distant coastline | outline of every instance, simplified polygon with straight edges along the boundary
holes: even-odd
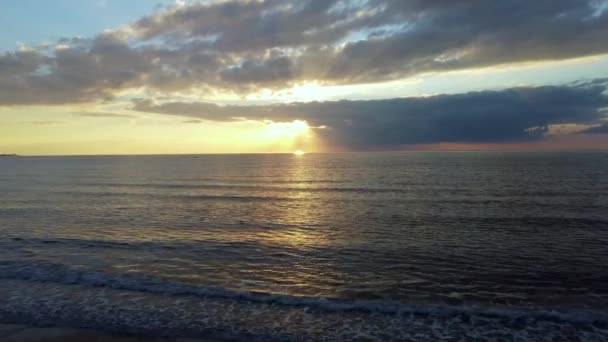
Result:
[[[15,154],[0,154],[0,157],[16,157],[19,155]]]

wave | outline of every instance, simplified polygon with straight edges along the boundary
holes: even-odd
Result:
[[[425,198],[418,196],[417,192],[410,189],[388,188],[333,187],[313,188],[285,187],[242,186],[238,185],[207,185],[195,186],[167,185],[160,187],[165,189],[182,190],[229,190],[258,191],[272,193],[291,193],[295,192],[306,193],[337,193],[360,194],[411,194],[416,196],[409,198],[396,198],[392,197],[388,198],[392,201],[414,201],[447,203],[454,202],[460,203],[464,201],[468,201],[474,203],[497,203],[514,202],[519,198],[513,198],[496,196],[489,198],[470,199],[471,194],[463,193],[453,199],[443,198],[439,201],[434,197]],[[266,195],[268,196],[234,195],[185,194],[161,192],[129,192],[117,190],[118,191],[72,190],[56,190],[51,192],[56,194],[73,195],[116,196],[121,195],[135,196],[171,198],[198,198],[221,199],[225,198],[230,199],[298,199],[294,197]],[[160,188],[151,186],[128,187],[133,188],[157,190]],[[456,194],[456,192],[450,192],[450,196]]]
[[[137,183],[119,182],[70,182],[70,186],[121,188],[177,189],[222,189],[257,190],[324,192],[339,191],[346,192],[375,192],[386,193],[395,192],[399,193],[414,192],[436,192],[467,195],[475,194],[484,189],[466,188],[460,188],[431,185],[427,183],[395,182],[387,183],[378,183],[373,186],[343,186],[354,182],[343,180],[239,180],[192,179],[198,183],[172,183],[150,182]],[[557,190],[539,190],[515,188],[511,189],[494,189],[493,197],[527,197],[531,196],[552,198],[553,197],[596,196],[608,194],[608,192],[579,189],[575,191]],[[327,184],[335,184],[338,186],[315,186]]]
[[[136,188],[159,189],[187,189],[191,190],[210,189],[243,190],[256,190],[265,191],[288,192],[351,192],[374,193],[400,193],[411,192],[411,189],[388,187],[310,187],[265,185],[212,183],[206,184],[181,184],[159,183],[83,183],[78,185],[99,187],[120,188]],[[302,184],[316,184],[313,182],[305,182]],[[293,184],[291,183],[278,183],[281,184]]]
[[[103,271],[72,267],[57,263],[47,262],[34,263],[11,261],[0,261],[0,280],[17,280],[68,285],[75,285],[96,288],[108,288],[116,290],[124,290],[168,296],[191,296],[207,298],[225,299],[290,307],[305,307],[328,312],[362,312],[376,314],[414,314],[431,315],[437,317],[450,317],[464,314],[495,318],[531,318],[545,320],[555,320],[586,324],[597,323],[608,324],[608,314],[590,309],[572,309],[474,306],[458,306],[443,304],[413,304],[394,302],[379,302],[348,300],[333,298],[297,296],[238,290],[182,284],[158,278],[123,275]]]
[[[116,250],[126,250],[130,251],[139,250],[149,250],[153,251],[166,250],[171,250],[192,251],[195,247],[198,251],[202,248],[208,250],[221,250],[225,252],[229,250],[249,251],[253,250],[257,250],[262,247],[257,241],[222,241],[206,240],[202,239],[146,241],[132,240],[116,240],[66,238],[28,237],[14,236],[7,238],[0,238],[0,247],[4,247],[8,248],[17,247],[38,248],[45,245],[47,246],[52,245],[61,249],[74,248],[87,249]],[[278,253],[289,254],[290,246],[280,246]]]
[[[232,178],[225,178],[209,177],[207,178],[183,178],[175,179],[175,181],[188,182],[205,182],[208,184],[241,184],[245,185],[254,184],[266,184],[270,185],[275,184],[283,185],[288,184],[342,184],[352,182],[348,180],[332,179],[277,179],[269,177]],[[76,184],[78,185],[97,186],[138,186],[161,185],[185,185],[187,184],[171,183],[162,183],[151,179],[150,181],[143,183],[122,182],[102,181],[82,181]],[[74,185],[74,182],[69,183]]]
[[[170,194],[146,193],[105,192],[79,191],[57,191],[53,193],[64,195],[75,196],[111,197],[120,196],[120,197],[127,196],[142,197],[152,199],[169,199],[192,200],[202,200],[247,201],[297,201],[302,199],[297,198],[273,196],[260,196],[232,195],[182,195]]]

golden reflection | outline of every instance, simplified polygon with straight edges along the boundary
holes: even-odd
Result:
[[[320,194],[315,191],[306,191],[311,188],[320,187],[319,183],[311,182],[319,180],[314,167],[316,160],[307,158],[293,158],[289,160],[290,165],[282,180],[288,182],[291,189],[288,194],[293,201],[288,201],[276,208],[269,220],[282,226],[281,228],[261,235],[263,242],[271,245],[290,246],[297,248],[312,248],[327,245],[331,243],[326,231],[320,223],[326,215],[324,206],[322,202],[315,200]]]
[[[296,150],[294,153],[294,155],[299,156],[301,156],[305,154],[305,152],[301,150]]]

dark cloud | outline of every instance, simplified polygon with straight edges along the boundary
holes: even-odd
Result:
[[[391,0],[292,0],[240,1],[232,0],[167,8],[136,21],[126,28],[100,34],[89,39],[75,38],[60,39],[55,46],[44,46],[0,55],[0,105],[57,104],[112,100],[121,90],[146,89],[167,94],[194,89],[232,91],[243,94],[261,89],[276,89],[307,81],[337,84],[351,84],[398,79],[422,73],[491,66],[500,64],[547,60],[558,60],[608,53],[608,15],[604,0],[520,0],[498,1],[472,0],[455,1]]]
[[[491,2],[480,0],[452,1],[391,0],[350,1],[311,0],[305,1],[224,2],[216,5],[198,5],[178,9],[140,20],[133,26],[143,39],[164,39],[175,41],[176,36],[188,40],[215,37],[198,45],[206,50],[241,54],[246,57],[239,61],[256,66],[256,78],[261,86],[269,79],[276,80],[276,69],[270,68],[264,71],[261,67],[270,57],[264,55],[272,49],[291,52],[291,73],[281,73],[283,84],[312,79],[336,83],[373,82],[409,76],[424,72],[460,69],[526,61],[555,60],[605,53],[608,49],[604,39],[608,34],[608,11],[601,11],[604,1],[588,0],[515,0]],[[251,77],[228,79],[236,84],[255,80]]]
[[[378,39],[368,39],[349,44],[332,52],[325,63],[331,66],[325,74],[325,78],[344,83],[374,81],[399,78],[425,72],[462,69],[528,61],[555,60],[605,53],[607,46],[603,42],[608,33],[608,12],[597,13],[593,1],[560,0],[556,1],[529,1],[517,0],[488,2],[484,1],[375,1],[379,4],[386,4],[386,21],[392,18],[397,22],[404,20],[410,24],[409,29]]]
[[[286,57],[280,57],[260,62],[262,63],[249,60],[245,61],[240,66],[227,69],[221,72],[220,77],[229,83],[242,84],[254,84],[271,84],[275,83],[282,84],[286,81],[290,80],[293,76],[293,65],[290,59]]]
[[[583,134],[608,134],[608,124],[603,124],[598,126],[597,126],[584,130],[579,133]]]
[[[514,88],[500,91],[487,91],[462,94],[366,101],[344,101],[282,104],[255,106],[222,106],[206,103],[172,103],[156,104],[148,100],[139,100],[135,102],[133,110],[186,116],[215,121],[254,120],[269,120],[282,122],[296,120],[305,120],[312,126],[325,128],[317,130],[317,134],[331,144],[353,148],[365,148],[379,146],[409,144],[424,144],[444,142],[475,143],[491,143],[524,141],[542,138],[550,125],[571,123],[592,124],[603,118],[602,108],[608,106],[608,97],[604,92],[607,87],[593,82],[576,85]]]
[[[142,18],[133,25],[134,29],[143,40],[163,38],[173,41],[180,40],[199,41],[201,45],[218,51],[227,52],[262,51],[269,48],[286,47],[333,42],[347,34],[349,30],[363,27],[368,21],[355,16],[368,7],[345,6],[338,10],[333,10],[337,4],[344,1],[328,0],[312,0],[298,1],[268,0],[266,1],[229,1],[211,5],[199,4],[175,8],[153,16]]]
[[[77,40],[75,45],[61,45],[51,49],[28,50],[17,53],[0,56],[0,104],[7,105],[34,104],[60,104],[108,100],[114,97],[114,92],[144,85],[147,72],[151,71],[152,61],[141,51],[136,51],[117,35],[111,34],[102,34],[91,40]],[[15,69],[15,56],[26,56],[25,61],[20,58]],[[10,70],[26,70],[20,72]]]

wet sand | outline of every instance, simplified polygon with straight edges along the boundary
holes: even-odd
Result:
[[[108,334],[92,330],[58,327],[36,327],[14,324],[0,324],[0,340],[4,342],[145,342],[209,342],[214,340],[204,339],[172,338],[168,338],[144,336],[124,336]]]

